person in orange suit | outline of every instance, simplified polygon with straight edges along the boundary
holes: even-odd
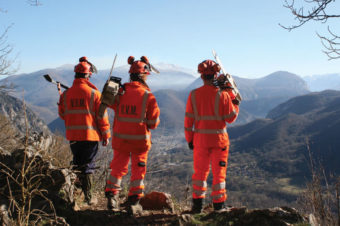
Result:
[[[198,71],[201,75],[204,85],[196,89],[191,91],[187,100],[184,124],[185,130],[185,137],[188,144],[189,148],[193,150],[193,158],[194,172],[192,176],[193,200],[192,212],[197,213],[201,212],[203,207],[203,202],[206,195],[207,187],[207,179],[211,165],[213,176],[212,193],[211,193],[214,209],[216,211],[224,208],[224,203],[227,197],[226,192],[225,185],[229,147],[229,141],[228,134],[226,130],[226,123],[231,123],[236,120],[239,110],[238,103],[231,91],[231,89],[223,90],[214,85],[221,67],[217,63],[211,60],[205,60],[198,65]]]
[[[91,174],[93,174],[95,167],[95,157],[98,151],[98,143],[100,140],[105,147],[109,143],[110,133],[110,126],[107,114],[103,117],[99,117],[99,110],[101,94],[93,84],[89,80],[93,72],[97,71],[95,68],[87,59],[87,57],[81,57],[78,64],[74,67],[75,77],[72,87],[61,93],[58,105],[58,111],[60,118],[64,120],[66,131],[66,137],[70,142],[70,146],[73,156],[73,164],[75,169],[80,172],[78,176],[85,198],[85,202],[92,205],[92,198],[91,191],[92,183]],[[58,90],[60,90],[60,84],[58,84]]]
[[[113,159],[110,165],[111,169],[111,173],[106,185],[105,192],[108,201],[107,205],[108,209],[119,209],[119,202],[118,195],[121,188],[121,183],[122,177],[128,173],[128,164],[131,158],[131,172],[130,185],[127,203],[129,210],[132,205],[137,205],[139,201],[144,195],[144,179],[146,171],[148,152],[151,147],[151,134],[150,129],[155,129],[158,125],[160,121],[159,119],[160,111],[155,98],[151,92],[146,82],[148,76],[151,70],[151,66],[147,58],[144,56],[139,60],[135,61],[134,57],[130,56],[127,61],[131,65],[129,70],[130,76],[130,82],[124,84],[124,93],[120,95],[118,103],[110,106],[115,111],[112,146],[114,153]]]

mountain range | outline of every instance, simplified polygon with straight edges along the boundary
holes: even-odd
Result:
[[[257,79],[247,79],[234,76],[244,100],[241,104],[241,109],[240,114],[235,124],[243,124],[251,121],[256,118],[263,117],[267,114],[269,110],[292,97],[307,93],[309,92],[306,83],[298,76],[289,72],[279,71]],[[161,127],[168,129],[178,129],[182,130],[185,106],[189,92],[202,84],[201,79],[192,71],[174,65],[166,64],[154,65],[162,73],[158,74],[152,74],[149,76],[148,83],[156,97],[161,110]],[[73,65],[64,65],[54,69],[46,69],[31,73],[11,76],[5,80],[17,86],[15,96],[20,98],[24,89],[24,97],[26,101],[35,112],[49,125],[52,130],[56,128],[60,128],[64,125],[58,125],[62,122],[58,119],[57,110],[58,94],[55,85],[47,83],[43,78],[43,74],[49,74],[55,80],[69,86],[73,83]],[[108,78],[109,70],[100,70],[98,74],[94,74],[91,78],[91,82],[100,89]],[[121,77],[123,82],[128,82],[128,64],[114,69],[112,76]],[[1,84],[5,81],[0,81]]]
[[[242,104],[242,109],[246,111],[249,114],[254,116],[252,119],[255,117],[264,117],[267,113],[270,110],[278,104],[283,102],[293,97],[305,94],[309,92],[306,82],[297,75],[289,72],[283,71],[278,71],[261,78],[253,79],[249,79],[233,76],[237,84],[243,99]],[[202,85],[202,79],[196,79],[187,89],[191,90],[198,87]],[[244,123],[241,119],[239,122]]]

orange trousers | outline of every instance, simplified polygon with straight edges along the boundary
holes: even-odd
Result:
[[[122,177],[128,173],[128,164],[131,157],[131,176],[130,181],[129,196],[136,195],[140,198],[144,196],[144,179],[146,172],[146,167],[147,161],[148,151],[142,152],[134,152],[123,150],[114,150],[114,155],[110,165],[111,171],[109,178],[106,184],[105,192],[111,192],[116,195],[121,189],[121,185]]]
[[[211,194],[213,202],[216,203],[224,202],[227,198],[225,185],[227,168],[228,153],[229,151],[229,146],[225,148],[206,148],[194,147],[193,155],[194,167],[194,172],[192,176],[192,182],[193,190],[192,197],[195,199],[201,198],[205,198],[207,189],[207,178],[209,174],[210,168],[210,164],[212,169],[213,177],[212,193]]]

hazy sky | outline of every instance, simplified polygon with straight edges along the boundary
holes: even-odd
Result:
[[[316,32],[327,35],[327,24],[310,23],[299,29],[289,32],[281,28],[278,24],[290,25],[294,22],[293,17],[289,11],[283,7],[283,0],[239,0],[235,1],[225,0],[129,0],[101,0],[97,1],[83,0],[41,0],[42,5],[38,7],[31,7],[26,0],[0,0],[0,8],[5,9],[7,13],[0,13],[0,32],[8,25],[13,24],[8,34],[8,40],[14,47],[20,63],[20,73],[30,72],[46,68],[57,67],[66,63],[76,64],[79,57],[85,55],[100,69],[107,69],[111,67],[114,54],[118,53],[118,65],[125,65],[129,54],[138,57],[145,54],[153,64],[162,62],[182,66],[196,71],[198,63],[205,59],[212,58],[211,50],[215,48],[228,72],[238,76],[251,78],[264,76],[279,70],[285,70],[302,76],[329,73],[340,73],[340,60],[329,61],[322,51],[322,46]],[[339,21],[329,22],[336,25],[332,28],[340,34]],[[332,4],[332,9],[339,12],[340,0]]]

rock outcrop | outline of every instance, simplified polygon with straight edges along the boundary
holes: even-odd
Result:
[[[74,182],[77,176],[69,169],[63,169],[54,167],[49,161],[45,160],[35,148],[29,146],[25,148],[17,149],[10,153],[0,148],[0,224],[6,224],[10,216],[17,221],[20,217],[24,221],[24,216],[31,220],[46,220],[53,221],[53,224],[63,224],[62,218],[57,217],[57,214],[66,211],[72,211],[74,204]],[[12,207],[9,209],[10,203]],[[26,210],[23,212],[23,207]]]

